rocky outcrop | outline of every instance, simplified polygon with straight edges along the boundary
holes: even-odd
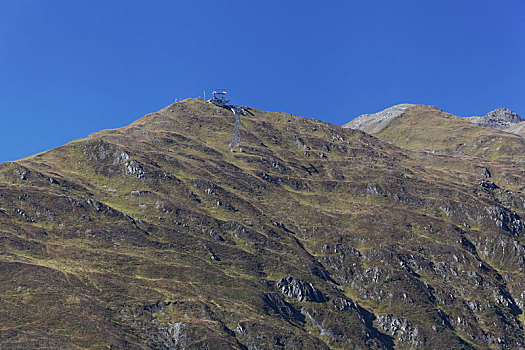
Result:
[[[377,317],[376,321],[375,321],[379,328],[379,329],[395,338],[400,342],[407,345],[412,348],[417,348],[421,346],[422,342],[419,338],[419,332],[418,328],[413,326],[405,319],[393,317],[392,315],[382,315]]]
[[[121,173],[141,179],[147,177],[147,172],[142,164],[135,160],[123,149],[116,145],[100,140],[87,144],[84,148],[84,153],[93,164],[94,168],[101,173],[109,175],[116,173]]]
[[[501,107],[494,110],[488,113],[482,117],[477,116],[464,118],[472,123],[473,123],[483,127],[494,129],[503,130],[507,130],[515,125],[524,121],[524,119],[516,113],[506,108]]]
[[[308,301],[322,303],[328,301],[324,295],[321,291],[317,289],[310,283],[291,277],[287,277],[280,280],[276,285],[278,289],[280,289],[281,293],[288,297],[292,299],[296,299],[301,302],[306,302]]]

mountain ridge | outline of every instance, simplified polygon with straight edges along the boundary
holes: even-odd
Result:
[[[489,112],[484,116],[478,116],[464,117],[463,119],[481,127],[503,131],[523,136],[525,133],[522,131],[525,124],[525,119],[520,116],[516,113],[509,109],[504,107],[499,107]],[[344,128],[348,128],[361,130],[371,134],[378,133],[388,126],[391,121],[400,116],[408,109],[417,106],[413,104],[398,104],[375,113],[361,115],[353,119],[342,126]],[[451,118],[462,118],[449,113],[448,116]],[[419,105],[420,106],[425,106],[429,108],[437,108],[433,106]]]

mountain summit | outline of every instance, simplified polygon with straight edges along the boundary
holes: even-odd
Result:
[[[488,113],[482,117],[477,116],[465,118],[467,120],[473,123],[484,127],[502,130],[507,130],[515,125],[524,121],[525,119],[509,109],[505,108],[498,108]]]
[[[364,131],[368,133],[376,133],[380,131],[386,127],[393,119],[399,116],[403,113],[409,108],[415,106],[412,104],[398,104],[373,114],[365,114],[361,115],[353,120],[344,125],[343,124],[343,128],[358,129]]]
[[[263,111],[246,107],[241,126],[243,152],[231,152],[229,144],[235,121],[232,111],[196,99],[187,99],[148,115],[121,129],[105,130],[29,158],[0,165],[0,349],[66,348],[123,349],[511,349],[524,348],[523,313],[525,306],[524,187],[525,173],[514,150],[523,148],[520,137],[453,118],[434,108],[420,105],[408,108],[374,136],[288,113]],[[459,126],[470,133],[473,139],[454,139],[453,131]],[[443,147],[455,147],[456,153],[448,154]],[[436,126],[429,137],[427,129],[432,123]]]

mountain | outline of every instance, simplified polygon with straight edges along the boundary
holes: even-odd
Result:
[[[501,130],[512,132],[511,129],[516,125],[520,123],[525,121],[523,118],[514,112],[506,108],[498,108],[488,113],[482,117],[477,116],[464,118],[470,122],[484,127]]]
[[[103,131],[32,157],[0,165],[0,349],[56,348],[167,349],[509,349],[524,348],[525,267],[523,169],[512,164],[517,136],[482,128],[426,106],[411,106],[375,135],[281,112],[268,112],[246,107],[241,129],[243,152],[228,146],[234,124],[232,111],[190,98],[148,115],[123,128]],[[415,130],[419,121],[437,131],[449,132],[452,127],[474,128],[485,137],[501,136],[500,147],[471,156],[439,155],[421,151],[415,146],[434,140],[428,147],[442,146],[446,141],[420,134],[415,144],[393,136],[391,129],[410,124]],[[393,144],[403,140],[409,147],[401,148]],[[392,144],[377,137],[390,137]]]
[[[423,105],[417,105],[406,109],[400,114],[390,120],[388,125],[376,132],[365,125],[359,127],[359,119],[354,124],[348,123],[343,127],[347,128],[357,125],[360,130],[370,133],[384,141],[411,150],[459,156],[467,155],[519,167],[523,167],[525,163],[525,139],[516,135],[496,129],[479,126],[455,115],[443,112],[435,107]]]
[[[387,127],[390,122],[395,118],[399,116],[403,113],[409,108],[415,106],[412,104],[399,104],[394,106],[393,106],[374,114],[365,114],[358,117],[344,125],[343,124],[343,128],[359,129],[367,132],[368,133],[376,133]]]

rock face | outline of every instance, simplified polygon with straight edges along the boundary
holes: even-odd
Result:
[[[415,106],[412,104],[399,104],[373,114],[366,114],[359,116],[346,124],[342,126],[345,128],[356,129],[364,131],[371,134],[379,132],[387,126],[393,119],[399,116],[403,113],[409,108]]]
[[[301,302],[309,301],[316,302],[326,302],[326,299],[322,292],[314,287],[311,283],[309,283],[289,277],[280,280],[277,284],[277,288],[279,288],[284,295],[292,299],[296,299]]]
[[[231,111],[191,98],[146,116],[124,128],[104,131],[25,160],[0,164],[0,349],[66,348],[139,349],[524,349],[523,315],[525,304],[525,197],[524,140],[516,135],[478,126],[429,106],[403,107],[384,113],[385,126],[372,137],[362,132],[288,114],[247,108],[242,124],[243,152],[232,152],[228,145],[235,121]]]
[[[522,117],[517,114],[509,109],[505,108],[498,108],[488,113],[482,117],[470,117],[465,119],[473,123],[483,127],[507,131],[515,125],[524,121]]]

